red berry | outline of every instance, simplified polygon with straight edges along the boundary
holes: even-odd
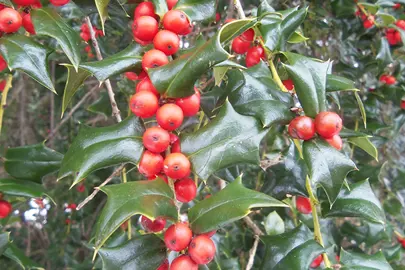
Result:
[[[253,29],[251,28],[247,30],[239,36],[243,41],[253,42],[252,41],[254,40],[254,36],[255,34]]]
[[[401,101],[400,105],[401,109],[405,109],[405,100],[401,100]]]
[[[230,22],[235,21],[235,19],[233,18],[230,18],[226,19],[224,23],[226,24]]]
[[[0,30],[6,33],[12,33],[18,31],[18,30],[22,25],[22,18],[18,11],[15,10],[11,8],[6,8],[0,11]]]
[[[138,83],[136,87],[136,91],[137,93],[143,91],[147,91],[152,93],[158,97],[160,96],[159,92],[157,90],[154,86],[149,77],[145,77]]]
[[[298,211],[304,214],[308,214],[312,212],[310,201],[310,199],[305,197],[299,196],[297,196],[296,199],[296,207]]]
[[[184,116],[193,116],[197,114],[200,108],[200,99],[201,99],[200,95],[198,91],[196,91],[196,93],[188,97],[176,99],[176,105],[177,105],[182,109]]]
[[[141,45],[141,46],[145,46],[152,43],[152,41],[143,41],[135,37],[134,38],[135,42]]]
[[[50,3],[54,5],[55,6],[62,6],[67,4],[70,0],[50,0]]]
[[[156,118],[157,122],[162,128],[167,130],[170,131],[174,130],[181,126],[182,123],[184,118],[183,111],[178,105],[169,103],[164,105],[157,110],[156,114]]]
[[[179,140],[179,137],[176,135],[172,133],[170,133],[170,144],[173,144]]]
[[[172,153],[181,153],[181,152],[180,142],[178,136],[172,133],[170,135],[171,152]]]
[[[176,179],[180,179],[189,176],[191,164],[187,157],[184,154],[180,153],[171,153],[165,158],[164,163],[164,171],[166,175],[170,178]]]
[[[147,70],[149,68],[156,68],[160,66],[162,66],[168,63],[169,63],[169,61],[167,57],[162,51],[154,49],[152,49],[145,53],[142,59],[142,66],[144,70]]]
[[[397,20],[395,24],[395,25],[404,30],[405,30],[405,20]]]
[[[85,50],[87,53],[91,53],[92,52],[91,45],[90,47],[89,45],[85,47]]]
[[[130,108],[133,113],[139,117],[144,118],[152,117],[157,111],[159,107],[159,103],[158,99],[154,93],[147,91],[142,91],[138,93],[137,93],[131,97],[130,104]]]
[[[255,47],[251,47],[247,52],[246,59],[246,65],[248,68],[258,64],[263,57],[264,59],[264,49],[260,46],[253,46]]]
[[[136,73],[134,72],[125,72],[125,75],[127,79],[132,80],[138,80],[138,77]]]
[[[12,206],[9,202],[4,200],[0,200],[0,218],[5,218],[9,215],[12,210]]]
[[[374,24],[374,19],[375,19],[373,15],[371,15],[367,17],[366,20],[364,20],[363,24],[364,28],[368,29],[372,27]]]
[[[319,256],[315,258],[313,262],[311,263],[310,267],[313,268],[318,268],[321,264],[323,262],[323,258],[322,255],[319,255]]]
[[[7,66],[7,63],[1,55],[0,56],[0,72],[7,68],[8,64]]]
[[[286,79],[288,80],[283,80],[282,82],[284,86],[285,86],[287,90],[292,91],[294,88],[295,87],[293,81],[290,79]]]
[[[221,15],[218,13],[216,13],[216,16],[215,21],[218,23],[221,19]]]
[[[150,232],[159,232],[163,230],[166,224],[166,219],[158,217],[153,221],[148,218],[147,217],[142,215],[141,220],[141,224],[145,231]]]
[[[34,4],[36,4],[37,0],[13,0],[14,3],[21,6],[28,6]]]
[[[73,204],[69,204],[67,207],[67,209],[76,210],[77,206],[76,204],[72,203]]]
[[[309,117],[305,116],[299,116],[295,118],[290,122],[288,129],[290,136],[296,139],[307,140],[309,140],[313,138],[315,134],[315,124],[313,119]]]
[[[163,20],[163,25],[165,29],[173,32],[177,34],[180,34],[186,32],[190,25],[190,23],[185,13],[181,11],[177,10],[170,10],[164,15]]]
[[[396,78],[394,76],[388,75],[385,80],[385,83],[388,85],[394,85],[396,82]]]
[[[76,190],[81,193],[83,193],[85,190],[85,185],[84,184],[80,184],[76,186]]]
[[[180,44],[180,39],[177,34],[174,33],[168,30],[160,30],[156,35],[153,41],[153,42],[155,49],[162,51],[164,53],[169,56],[174,54],[178,51]]]
[[[342,149],[343,143],[341,137],[339,135],[335,135],[331,138],[326,139],[326,140],[329,144],[335,148],[340,151]]]
[[[156,175],[160,173],[162,171],[163,167],[163,161],[164,163],[163,157],[159,154],[153,153],[147,150],[143,153],[139,165],[139,172],[147,177],[151,177]]]
[[[394,36],[394,40],[395,38],[396,43],[401,43],[402,42],[402,38],[400,32],[396,31],[395,30]]]
[[[25,15],[24,15],[22,19],[22,24],[26,31],[33,35],[35,35],[36,34],[34,26],[31,19],[31,15],[29,13]]]
[[[177,200],[184,203],[187,203],[193,200],[196,196],[197,192],[197,188],[194,182],[191,178],[187,178],[176,181],[174,185],[176,197]]]
[[[342,128],[342,120],[339,115],[333,112],[321,112],[316,116],[315,121],[315,128],[317,133],[324,138],[332,138],[332,137],[340,132]]]
[[[173,7],[177,4],[178,0],[166,0],[167,6],[168,6],[168,10],[172,10]]]
[[[1,80],[0,83],[0,93],[4,91],[6,83],[6,81],[5,80]]]
[[[147,129],[143,135],[143,143],[145,147],[146,148],[150,151],[156,153],[160,153],[165,151],[168,147],[170,143],[170,137],[169,133],[165,130],[159,127],[152,127]]]
[[[165,259],[163,262],[156,270],[169,270],[169,263],[168,259]]]
[[[164,235],[164,241],[166,245],[167,248],[173,251],[181,251],[186,248],[189,244],[191,240],[192,236],[192,232],[188,225],[180,222],[170,226],[166,231]]]
[[[393,7],[395,9],[400,9],[401,8],[401,4],[400,3],[396,3]]]
[[[181,35],[185,36],[189,34],[193,31],[193,29],[194,27],[191,23],[188,27],[178,34]]]
[[[170,266],[170,270],[198,270],[198,266],[189,256],[185,255],[182,255],[173,260]]]
[[[239,37],[237,37],[233,40],[232,45],[232,51],[233,51],[238,54],[244,54],[248,51],[251,44],[251,42],[245,41],[244,41]]]
[[[154,6],[152,2],[141,2],[136,8],[134,12],[134,18],[136,19],[142,16],[146,16],[155,17],[155,11]]]
[[[158,32],[158,23],[155,18],[154,18],[150,16],[141,16],[135,20],[132,26],[132,30],[134,37],[140,40],[145,41],[152,41],[155,36]]]
[[[191,242],[189,246],[188,252],[193,261],[197,263],[198,264],[207,264],[212,261],[215,255],[216,249],[214,242],[207,236],[205,235],[199,235],[194,238]]]
[[[153,176],[148,178],[148,180],[157,180],[159,178],[161,179],[168,184],[168,180],[167,176],[163,174],[158,174],[160,175]]]
[[[85,32],[82,32],[81,31],[80,36],[84,41],[88,42],[91,38],[91,37],[90,33]]]

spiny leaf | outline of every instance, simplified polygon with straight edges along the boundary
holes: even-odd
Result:
[[[353,252],[352,254],[348,252],[341,248],[340,257],[340,261],[343,266],[341,269],[344,270],[351,270],[355,269],[362,270],[392,270],[392,268],[385,258],[382,252],[380,251],[373,255],[362,254]]]
[[[193,21],[212,21],[215,19],[216,9],[216,1],[214,0],[179,0],[176,5],[174,9],[179,10],[181,10],[186,13],[189,18]]]
[[[0,179],[0,192],[8,195],[35,198],[39,198],[45,196],[50,197],[45,191],[44,187],[42,185],[34,183],[16,179]]]
[[[348,139],[348,142],[362,149],[366,152],[376,160],[378,161],[378,152],[376,148],[371,142],[368,137],[353,137]]]

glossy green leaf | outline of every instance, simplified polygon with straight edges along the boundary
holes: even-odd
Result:
[[[11,1],[9,0],[0,0],[0,3],[4,5],[9,7],[13,7],[13,5]]]
[[[19,264],[19,266],[23,269],[45,269],[41,267],[40,266],[40,265],[33,261],[25,255],[23,251],[17,247],[14,243],[9,243],[8,248],[4,251],[3,255],[14,261]]]
[[[275,12],[274,8],[271,5],[272,0],[265,0],[261,1],[258,7],[257,15],[260,16],[265,14],[266,13],[271,12]]]
[[[117,75],[129,70],[132,70],[137,68],[140,69],[141,67],[142,58],[141,54],[144,52],[145,48],[136,43],[133,43],[125,49],[119,52],[100,61],[90,62],[84,63],[80,65],[80,68],[85,70],[89,72],[97,78],[100,82],[104,82],[107,79],[115,75]]]
[[[275,123],[287,124],[293,119],[294,115],[290,109],[293,105],[293,102],[290,94],[281,91],[271,77],[268,67],[263,62],[245,71],[235,70],[228,72],[228,83],[235,85],[232,91],[229,95],[229,100],[236,111],[243,115],[253,116],[261,120],[264,127],[268,127]]]
[[[103,31],[104,31],[104,26],[105,22],[108,17],[108,5],[110,2],[110,0],[95,0],[95,2],[101,21],[101,23]]]
[[[313,239],[312,233],[305,225],[301,225],[292,230],[279,235],[267,236],[261,236],[260,239],[265,245],[265,251],[263,260],[260,269],[284,270],[289,269],[310,269],[309,267],[313,260],[325,250]]]
[[[179,10],[181,10],[186,13],[189,18],[193,21],[212,21],[215,19],[216,9],[216,1],[214,0],[179,0],[176,5],[174,9]]]
[[[383,66],[385,66],[393,62],[392,56],[391,53],[390,46],[386,37],[382,37],[380,43],[380,45],[376,59],[380,61],[381,62]]]
[[[376,148],[369,139],[368,137],[353,137],[348,139],[348,142],[362,149],[375,159],[378,161],[378,152]]]
[[[290,37],[287,42],[293,44],[301,43],[307,41],[309,38],[306,37],[301,33],[297,31],[295,31]]]
[[[9,243],[10,243],[10,238],[9,240],[10,234],[10,232],[4,232],[0,234],[0,255],[2,255],[7,248]]]
[[[287,13],[284,17],[279,13],[271,13],[266,15],[261,19],[259,29],[264,39],[265,45],[267,47],[272,51],[285,50],[286,43],[295,32],[305,19],[308,10],[304,8],[300,9],[295,8],[291,10],[292,12]]]
[[[372,137],[372,136],[362,132],[351,130],[346,128],[342,128],[341,132],[339,134],[340,137],[343,138],[361,137]]]
[[[39,144],[31,145],[7,149],[4,166],[8,174],[18,179],[29,180],[40,183],[43,177],[49,174],[57,171],[60,167],[63,155],[45,146],[43,142]]]
[[[73,185],[78,183],[93,171],[106,167],[112,166],[126,162],[137,164],[143,151],[142,136],[144,129],[143,125],[139,119],[133,116],[131,116],[116,125],[106,127],[94,128],[82,125],[80,130],[63,159],[59,173],[58,180],[70,175],[74,177]]]
[[[316,186],[321,186],[325,191],[328,197],[329,202],[333,205],[339,193],[346,176],[350,171],[357,169],[354,163],[342,153],[337,150],[321,139],[314,139],[309,141],[305,141],[303,144],[303,151],[304,159],[308,166],[312,185]]]
[[[8,195],[15,196],[35,198],[39,198],[45,196],[51,197],[48,194],[47,195],[43,186],[39,184],[25,181],[16,179],[0,179],[0,192]]]
[[[62,103],[62,116],[72,100],[73,96],[91,74],[91,73],[83,69],[79,68],[77,72],[75,70],[73,66],[69,65],[65,65],[67,69],[68,73],[68,76],[64,91]]]
[[[226,74],[230,68],[228,67],[224,67],[220,66],[222,67],[215,67],[213,68],[213,72],[215,80],[215,84],[216,86],[220,86]]]
[[[267,235],[276,235],[281,234],[285,232],[285,225],[283,220],[278,214],[276,211],[272,211],[267,217],[265,217],[263,224],[266,231]]]
[[[340,269],[345,270],[392,270],[392,268],[385,258],[382,252],[380,251],[373,255],[370,255],[358,253],[350,253],[341,248],[340,257],[340,262],[344,266]]]
[[[31,38],[20,34],[6,35],[0,39],[0,51],[7,63],[10,69],[14,69],[22,71],[31,77],[43,86],[56,93],[55,89],[49,74],[47,59],[51,51],[35,41]]]
[[[358,5],[362,5],[366,11],[372,14],[376,14],[378,10],[378,6],[377,5],[365,2],[359,2]]]
[[[377,12],[377,19],[383,23],[379,25],[387,27],[392,24],[396,22],[396,18],[393,16],[387,13],[381,12]]]
[[[396,261],[400,261],[402,256],[402,245],[400,244],[395,245],[390,247],[384,247],[382,250],[385,257],[389,262]]]
[[[364,126],[366,129],[367,125],[367,118],[365,108],[362,100],[360,96],[356,91],[354,94],[362,117]]]
[[[256,21],[253,19],[246,19],[244,20],[238,20],[224,25],[217,34],[208,41],[194,50],[193,52],[182,55],[169,63],[161,67],[147,70],[150,78],[157,90],[163,95],[167,97],[183,97],[192,95],[194,92],[194,84],[206,71],[217,64],[226,60],[231,57],[223,48],[221,44],[226,42],[253,25]]]
[[[191,162],[193,172],[197,174],[200,178],[206,180],[213,173],[221,169],[237,164],[242,163],[259,164],[259,146],[260,142],[265,135],[267,131],[263,129],[261,123],[254,118],[249,116],[244,116],[237,113],[227,100],[214,119],[205,126],[193,133],[189,133],[181,136],[181,148],[183,153],[188,157]]]
[[[97,221],[95,229],[95,243],[96,249],[99,249],[117,228],[132,216],[136,214],[141,214],[153,220],[157,217],[166,217],[177,221],[177,209],[175,205],[173,193],[169,186],[163,180],[159,179],[155,181],[139,181],[107,186],[100,189],[108,196],[107,201]]]
[[[122,245],[110,248],[102,248],[98,251],[103,263],[103,269],[108,270],[116,269],[125,270],[142,270],[157,269],[166,258],[166,247],[164,242],[158,237],[153,234],[136,236]]]
[[[284,54],[287,58],[289,63],[288,65],[284,65],[295,85],[295,90],[301,103],[306,115],[314,118],[320,112],[326,110],[326,96],[325,91],[328,71],[331,64],[329,61],[323,62],[313,58],[309,58],[295,53],[285,52]]]
[[[199,202],[189,210],[188,216],[191,227],[194,233],[202,233],[218,229],[226,224],[236,221],[248,215],[251,208],[266,207],[288,207],[285,204],[269,196],[259,192],[245,188],[242,183],[242,177],[240,176],[233,182],[227,185],[224,189],[208,198]]]
[[[79,35],[77,31],[76,31],[64,21],[60,15],[53,9],[49,8],[43,8],[39,9],[32,9],[31,15],[32,21],[34,25],[36,34],[39,35],[43,35],[51,37],[57,40],[58,43],[70,61],[77,71],[81,58],[80,52],[80,48],[81,40]]]
[[[326,91],[330,92],[341,91],[358,91],[358,89],[356,89],[355,84],[352,80],[347,79],[347,78],[336,75],[329,74],[327,75],[326,86]]]
[[[378,199],[373,192],[369,183],[367,180],[360,182],[350,185],[350,190],[342,189],[338,197],[331,207],[327,202],[322,205],[322,214],[326,217],[357,217],[365,219],[374,222],[385,224],[385,215],[382,207]]]

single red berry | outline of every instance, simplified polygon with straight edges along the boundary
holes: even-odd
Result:
[[[148,180],[157,180],[159,178],[163,180],[167,185],[168,183],[168,179],[166,175],[162,174],[160,174],[150,177],[148,177]]]
[[[172,10],[175,5],[177,4],[178,0],[166,0],[167,6],[168,6],[168,10]]]
[[[77,206],[75,203],[70,203],[72,204],[68,204],[67,209],[76,210]]]
[[[311,263],[310,267],[313,268],[318,268],[321,264],[323,262],[323,258],[322,255],[319,255],[319,256],[315,258],[313,262]]]
[[[197,192],[197,188],[194,182],[191,178],[185,178],[175,182],[174,186],[175,190],[176,199],[181,202],[186,203],[187,203],[193,200],[196,196]]]
[[[333,112],[321,112],[316,116],[315,121],[315,128],[317,133],[324,138],[330,138],[337,134],[341,131],[342,127],[342,121],[341,117],[337,114]]]
[[[309,117],[305,116],[298,116],[291,121],[288,127],[288,130],[291,137],[297,139],[305,140],[309,140],[313,138],[315,134],[315,124],[313,119]]]
[[[157,111],[159,107],[159,103],[158,99],[154,93],[147,91],[141,91],[132,96],[130,102],[130,108],[133,113],[139,117],[144,118],[148,118],[154,116]]]
[[[170,270],[198,270],[198,265],[187,255],[182,255],[173,260],[170,266]]]
[[[153,41],[153,42],[155,49],[159,50],[166,54],[167,56],[175,54],[178,50],[180,45],[180,39],[177,34],[174,33],[168,30],[160,30],[156,35]]]
[[[179,222],[170,226],[166,231],[164,235],[164,241],[166,245],[167,248],[173,251],[181,251],[186,248],[189,244],[191,240],[192,236],[192,232],[188,225],[184,223]]]
[[[201,97],[198,91],[196,91],[196,93],[188,97],[176,99],[176,105],[177,105],[182,109],[184,116],[193,116],[197,114],[200,108],[200,103]]]
[[[0,200],[0,218],[5,218],[9,215],[12,210],[12,206],[9,202],[4,200]]]
[[[90,31],[88,25],[85,23],[83,23],[80,28],[81,32],[89,33]]]
[[[282,82],[284,86],[285,86],[287,90],[292,91],[294,88],[295,87],[293,81],[290,79],[286,79],[288,80],[283,80]]]
[[[138,77],[136,73],[134,72],[125,72],[125,75],[127,79],[132,80],[138,80]]]
[[[155,232],[153,233],[159,232],[163,230],[166,224],[166,219],[158,217],[153,221],[148,218],[147,217],[142,215],[141,220],[141,224],[145,231],[150,232]]]
[[[374,21],[375,19],[373,15],[369,15],[363,23],[364,28],[368,29],[372,27],[374,25]]]
[[[305,197],[299,196],[297,196],[296,199],[296,207],[299,212],[304,214],[308,214],[312,212],[310,201],[310,199]]]
[[[22,24],[26,31],[33,35],[35,35],[36,34],[34,26],[31,19],[31,15],[32,14],[28,13],[24,15],[22,19]]]
[[[7,68],[8,64],[7,66],[7,63],[4,58],[0,55],[0,72]]]
[[[0,93],[4,91],[6,85],[6,81],[4,80],[0,80]]]
[[[221,15],[218,13],[216,13],[215,21],[218,23],[221,19]]]
[[[168,103],[159,108],[156,113],[156,119],[158,124],[164,129],[170,131],[174,130],[181,126],[182,122],[183,122],[184,116],[182,109],[177,105]]]
[[[165,29],[173,32],[177,34],[180,34],[186,31],[187,31],[188,27],[189,27],[190,23],[186,15],[183,11],[175,10],[170,10],[164,15],[163,20],[163,25]]]
[[[81,193],[83,193],[85,190],[85,185],[81,183],[82,184],[80,184],[76,186],[76,190]]]
[[[385,83],[388,85],[394,85],[396,82],[396,78],[394,76],[388,75],[385,80]]]
[[[67,4],[67,2],[68,4],[70,0],[49,0],[51,1],[49,2],[55,6],[62,6]]]
[[[401,100],[401,101],[400,105],[401,109],[405,109],[405,100]],[[4,87],[3,86],[3,88],[4,88]]]
[[[214,231],[210,231],[202,234],[200,235],[204,235],[208,237],[211,237],[216,234],[217,230],[212,230]]]
[[[158,23],[155,18],[154,18],[150,16],[142,16],[138,18],[137,18],[132,25],[132,30],[134,37],[140,40],[145,41],[152,41],[157,33],[158,33]]]
[[[255,34],[253,29],[251,28],[247,30],[239,36],[243,41],[245,41],[252,42],[254,39]]]
[[[395,24],[395,25],[404,30],[405,30],[405,20],[397,20]]]
[[[212,261],[215,255],[216,249],[214,242],[207,236],[205,235],[199,235],[194,238],[189,245],[188,252],[193,261],[197,263],[198,264],[207,264]]]
[[[159,127],[152,127],[147,129],[143,135],[143,143],[145,147],[146,148],[150,151],[156,153],[160,153],[165,151],[168,147],[170,143],[170,137],[169,133],[165,130]]]
[[[0,4],[0,10],[4,10],[2,9],[6,8],[6,6],[2,4]]]
[[[251,44],[251,42],[247,41],[243,41],[240,37],[236,37],[232,42],[232,51],[233,51],[238,54],[244,54],[248,51]]]
[[[185,177],[189,176],[191,164],[187,157],[184,154],[180,153],[171,153],[165,158],[164,163],[164,168],[163,168],[165,173],[169,178],[176,179],[181,179]]]
[[[188,27],[178,34],[184,36],[185,36],[189,34],[193,31],[194,27],[191,23]]]
[[[120,228],[124,231],[126,231],[128,228],[128,220],[126,221],[120,225]]]
[[[145,53],[142,59],[142,66],[144,70],[147,70],[149,68],[156,68],[160,66],[162,66],[168,63],[169,63],[169,61],[166,55],[166,54],[159,50],[153,49]]]
[[[168,259],[165,259],[162,263],[156,270],[169,270],[169,263]]]
[[[391,46],[396,45],[396,44],[401,42],[401,40],[400,33],[394,29],[390,28],[386,30],[386,36],[387,40]],[[399,40],[397,39],[397,35],[398,33]]]
[[[343,145],[343,143],[341,137],[339,135],[335,135],[331,138],[325,139],[329,144],[335,148],[340,151],[342,149]]]
[[[149,152],[151,151],[146,150],[143,154],[140,161],[139,166],[139,172],[145,176],[150,177],[154,176],[158,174],[162,171],[163,167],[163,162],[164,162],[163,158],[160,154]]]
[[[170,133],[170,144],[173,144],[179,140],[179,138],[176,134],[172,133]]]
[[[154,86],[149,77],[145,77],[138,83],[136,87],[136,91],[137,93],[143,91],[147,91],[152,93],[159,98],[160,94]]]
[[[134,18],[136,19],[142,16],[146,16],[155,17],[155,10],[154,6],[152,2],[141,2],[136,8],[134,12]]]
[[[0,30],[3,32],[8,33],[12,33],[18,31],[18,30],[22,25],[22,18],[18,11],[15,10],[11,8],[6,8],[0,11]]]
[[[251,47],[247,52],[246,59],[246,65],[248,68],[253,66],[259,64],[261,59],[263,59],[265,55],[264,53],[264,49],[260,46],[253,46],[255,47]]]
[[[35,4],[38,1],[36,0],[13,0],[14,3],[21,6],[27,6]]]
[[[80,36],[84,41],[88,42],[91,38],[91,37],[90,33],[85,32],[82,32],[81,31]]]
[[[395,3],[393,7],[395,9],[400,9],[401,8],[401,4],[399,3]]]
[[[336,255],[335,258],[337,262],[340,262],[340,256],[338,255]]]

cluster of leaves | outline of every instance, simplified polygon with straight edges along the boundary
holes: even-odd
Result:
[[[245,269],[256,232],[242,218],[249,216],[264,233],[254,259],[254,269],[308,269],[314,259],[325,252],[325,268],[339,263],[343,269],[401,269],[401,245],[396,243],[396,237],[404,235],[401,193],[405,187],[402,183],[405,173],[404,154],[399,147],[404,129],[405,118],[399,102],[403,95],[402,46],[390,47],[384,36],[386,27],[393,27],[403,10],[391,9],[395,2],[386,0],[375,3],[356,3],[348,0],[312,1],[308,8],[279,6],[266,0],[255,2],[244,1],[246,17],[224,25],[225,16],[238,17],[228,2],[180,0],[175,8],[184,11],[195,25],[193,34],[182,40],[183,47],[168,65],[147,71],[158,92],[168,97],[184,97],[194,93],[194,85],[202,90],[202,110],[197,117],[188,118],[179,130],[182,151],[191,161],[193,174],[199,185],[199,196],[192,202],[179,206],[170,187],[162,181],[143,181],[136,168],[143,151],[142,136],[147,124],[132,115],[114,125],[108,95],[101,92],[86,110],[78,110],[74,119],[85,122],[95,115],[103,115],[103,123],[95,127],[72,123],[62,130],[67,136],[36,134],[35,144],[9,148],[4,155],[4,178],[0,179],[0,190],[17,210],[27,208],[22,197],[55,199],[57,205],[49,204],[56,218],[49,218],[41,230],[34,228],[35,221],[21,221],[16,214],[1,221],[5,232],[0,235],[0,253],[27,268],[45,267],[51,269],[60,267],[118,269],[156,269],[167,256],[163,241],[156,235],[145,233],[135,220],[141,214],[153,219],[163,216],[174,222],[186,216],[194,233],[219,230],[214,238],[218,252],[209,269]],[[25,80],[26,74],[40,84],[35,86],[43,94],[46,88],[58,94],[56,106],[62,114],[75,104],[81,104],[84,90],[90,86],[112,83],[121,115],[129,115],[127,101],[134,91],[134,83],[121,76],[126,71],[140,72],[142,55],[149,48],[134,44],[128,24],[136,3],[98,0],[72,2],[57,10],[46,7],[31,11],[37,36],[27,36],[22,33],[4,36],[0,40],[0,51],[13,73],[13,81]],[[294,117],[295,108],[314,118],[320,111],[331,110],[341,113],[345,127],[340,134],[345,143],[344,150],[338,151],[319,138],[303,142],[290,140],[285,127]],[[254,67],[245,69],[243,57],[233,57],[229,47],[232,39],[252,27],[265,47],[267,58]],[[80,25],[86,16],[106,32],[98,41],[105,60],[87,62],[83,58],[85,45],[78,35]],[[98,195],[79,211],[63,211],[63,203],[83,201],[88,192],[108,178],[114,168],[124,164],[122,176],[113,178],[113,184],[99,188],[106,195]],[[31,235],[36,230],[49,234],[41,244],[49,247],[32,256],[36,263],[24,255],[21,236]],[[355,13],[359,5],[377,18],[378,25],[366,30]],[[295,196],[311,197],[313,214],[298,213],[295,203]],[[394,86],[382,85],[377,78],[386,73],[395,74],[398,83]],[[296,95],[284,92],[281,80],[289,78],[294,81]],[[168,11],[165,1],[153,0],[158,16]],[[61,64],[54,70],[55,80],[47,68],[49,62]],[[83,184],[87,187],[84,194],[68,187]],[[216,11],[224,18],[214,25]],[[40,141],[50,137],[50,148]],[[12,136],[6,126],[2,137]],[[93,246],[98,259],[92,262]],[[16,224],[23,224],[27,230],[19,229]],[[125,222],[130,228],[119,229]],[[65,115],[64,121],[73,115]]]

